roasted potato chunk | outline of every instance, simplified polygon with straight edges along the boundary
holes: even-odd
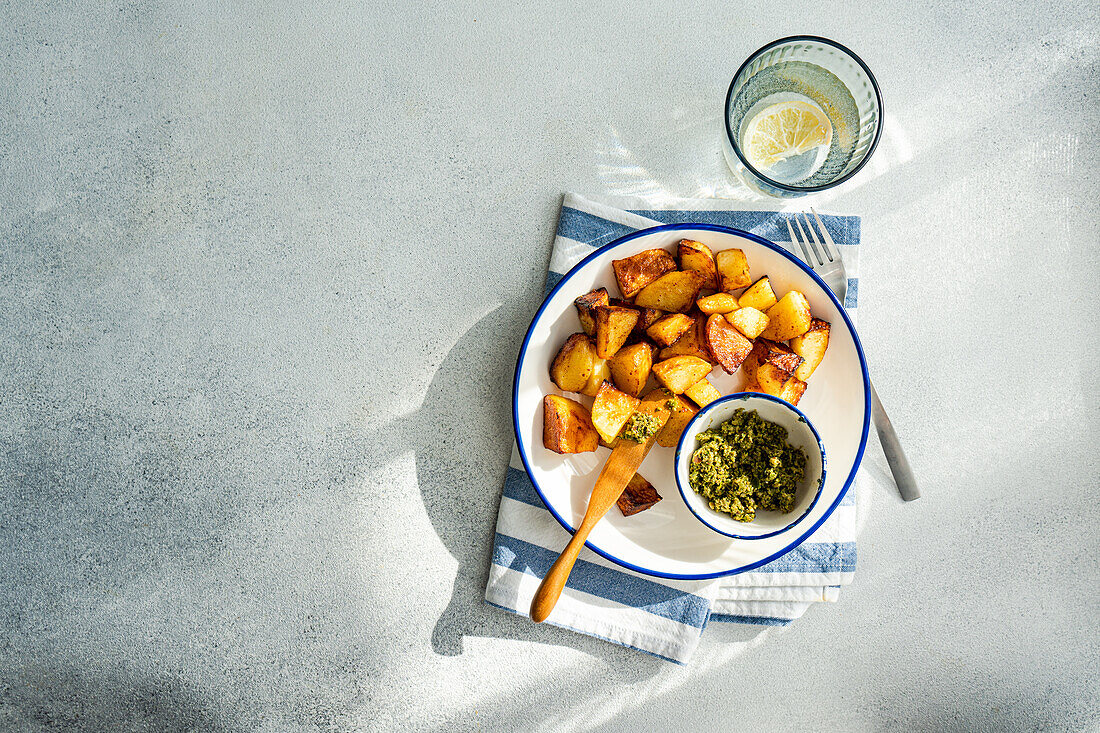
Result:
[[[785,383],[781,392],[778,396],[792,405],[797,405],[807,387],[806,382],[793,375]]]
[[[708,318],[706,326],[706,340],[708,348],[726,372],[732,374],[738,369],[753,349],[753,342],[728,323],[721,314],[713,314]]]
[[[622,392],[614,387],[609,382],[604,382],[597,394],[593,402],[591,414],[591,421],[600,438],[609,444],[613,442],[624,425],[638,407],[640,401],[636,398]]]
[[[726,320],[748,338],[754,339],[762,333],[768,324],[769,320],[766,314],[752,307],[745,307],[726,314]]]
[[[766,311],[769,320],[768,325],[761,334],[765,338],[777,341],[785,341],[803,334],[810,328],[812,317],[809,303],[803,294],[795,289],[785,294],[782,299]]]
[[[636,397],[640,395],[648,379],[653,363],[654,348],[649,344],[643,342],[621,348],[608,362],[614,384],[623,392]]]
[[[671,254],[664,249],[650,249],[636,254],[630,257],[613,261],[612,265],[619,288],[624,298],[632,298],[646,286],[659,278],[665,273],[676,270],[676,264]]]
[[[577,401],[558,395],[545,395],[544,400],[544,422],[543,443],[546,448],[560,454],[568,454],[595,451],[599,443],[599,435],[594,426],[587,408]]]
[[[705,378],[711,370],[712,366],[708,361],[692,356],[677,356],[654,364],[652,370],[657,381],[675,394],[681,394],[690,386]]]
[[[642,289],[635,298],[635,305],[670,312],[684,312],[690,309],[697,297],[702,286],[703,276],[693,271],[674,271],[665,274]]]
[[[635,474],[627,484],[616,503],[618,507],[624,516],[631,516],[647,509],[659,502],[662,498],[651,484],[638,474]]]
[[[777,299],[771,287],[768,276],[764,276],[751,285],[738,299],[739,306],[742,308],[751,307],[766,313],[768,309],[777,303]]]
[[[596,310],[596,355],[606,359],[612,357],[626,341],[631,334],[640,314],[636,309],[614,306],[599,306]]]
[[[681,313],[674,313],[661,318],[647,328],[646,333],[654,342],[663,347],[668,346],[676,342],[686,331],[694,326],[694,321],[691,317]]]
[[[792,351],[785,345],[761,338],[756,343],[762,345],[760,363],[772,363],[782,370],[793,374],[802,362],[802,358]]]
[[[684,394],[697,404],[700,408],[705,406],[718,399],[722,396],[719,390],[712,385],[707,379],[703,379],[688,388]]]
[[[564,391],[571,392],[580,392],[585,388],[593,372],[593,361],[596,355],[589,337],[582,333],[577,333],[570,336],[557,354],[550,367],[550,375],[555,384]]]
[[[596,318],[596,307],[609,304],[609,297],[606,288],[599,288],[575,299],[574,304],[578,312],[578,316],[585,334],[595,336]]]
[[[697,307],[705,314],[725,314],[737,310],[739,307],[737,299],[728,293],[720,292],[698,299],[696,302]]]
[[[803,381],[807,381],[822,360],[828,346],[831,327],[829,323],[824,320],[813,318],[809,330],[800,336],[790,339],[789,346],[792,351],[802,357],[803,361],[795,371],[794,376]]]
[[[639,318],[635,325],[628,343],[634,341],[643,339],[645,336],[646,329],[665,314],[661,311],[637,306],[625,300],[611,297],[609,305],[630,308],[639,312]]]
[[[789,372],[784,371],[772,363],[765,362],[759,365],[755,373],[755,383],[757,390],[777,397],[781,395],[784,386],[792,376]]]
[[[689,316],[693,319],[693,326],[685,331],[677,341],[661,350],[658,355],[658,360],[663,360],[677,356],[695,356],[711,363],[716,363],[716,359],[710,352],[706,344],[705,328],[707,319],[702,313]]]
[[[657,444],[666,447],[672,447],[676,446],[686,426],[699,410],[682,396],[669,393],[669,397],[676,405],[671,411],[671,415],[657,437]]]
[[[580,393],[594,398],[603,382],[612,380],[611,372],[608,364],[608,360],[603,359],[595,355],[595,348],[593,344],[592,348],[593,360],[593,367],[592,374],[585,386]]]
[[[741,249],[729,249],[718,252],[715,256],[715,261],[719,283],[719,289],[730,294],[735,290],[748,286],[752,282],[747,258]]]
[[[715,290],[719,288],[714,256],[712,252],[708,246],[698,241],[684,239],[679,242],[678,249],[681,270],[698,272],[703,278],[701,288]]]

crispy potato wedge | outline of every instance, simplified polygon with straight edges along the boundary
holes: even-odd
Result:
[[[802,362],[802,358],[789,349],[786,345],[761,338],[755,342],[763,347],[760,359],[761,363],[772,363],[782,370],[793,374]]]
[[[766,314],[752,307],[745,307],[726,314],[726,320],[748,338],[754,339],[762,333],[768,324],[769,320]]]
[[[585,334],[594,337],[596,324],[596,307],[609,304],[609,297],[606,288],[599,288],[575,299],[574,304],[578,312],[578,316]]]
[[[686,271],[694,271],[703,276],[702,289],[717,290],[718,282],[714,256],[712,252],[708,246],[698,241],[683,239],[678,243],[678,252],[680,260],[680,269]]]
[[[803,294],[796,290],[792,290],[787,293],[774,305],[766,311],[769,320],[768,325],[761,334],[765,338],[777,341],[785,341],[803,334],[810,328],[812,317],[809,303]]]
[[[694,356],[677,356],[654,364],[652,370],[657,381],[675,394],[681,394],[690,386],[705,378],[711,370],[712,366],[708,361]]]
[[[729,249],[718,252],[715,257],[715,262],[719,280],[719,288],[727,293],[731,293],[735,290],[748,286],[752,282],[747,258],[741,249]]]
[[[649,344],[643,342],[623,347],[607,362],[610,368],[612,379],[616,387],[627,394],[638,397],[644,388],[649,376],[653,363],[654,348]]]
[[[743,363],[741,369],[746,381],[744,391],[759,391],[751,388],[755,383],[755,374],[760,364],[763,363],[763,358],[766,348],[762,340],[759,339],[754,342],[754,346],[749,355]]]
[[[612,357],[626,341],[631,334],[640,315],[636,309],[617,306],[598,306],[596,310],[596,356],[606,359]]]
[[[670,312],[686,312],[694,303],[702,286],[702,275],[693,271],[675,271],[666,273],[640,290],[634,300],[635,305]]]
[[[705,314],[725,314],[737,310],[739,306],[737,299],[728,293],[720,292],[701,298],[696,301],[696,306]]]
[[[695,356],[711,363],[716,363],[716,359],[709,349],[706,344],[705,328],[707,317],[700,313],[689,315],[693,320],[693,326],[685,331],[677,341],[660,351],[657,358],[663,360],[677,356]]]
[[[688,388],[684,393],[688,397],[700,407],[704,407],[722,396],[719,390],[712,385],[707,379],[703,379]]]
[[[792,374],[781,369],[774,364],[769,362],[765,362],[760,364],[755,373],[755,383],[759,389],[753,391],[760,391],[777,397],[781,395],[785,384],[792,378]]]
[[[706,326],[706,340],[708,348],[726,372],[732,374],[741,366],[753,348],[753,342],[731,325],[727,321],[722,315],[715,313],[708,318]]]
[[[794,376],[803,381],[807,381],[817,367],[821,363],[828,346],[831,327],[829,323],[823,320],[815,318],[811,321],[810,329],[800,336],[790,339],[789,346],[792,351],[802,357],[803,361],[795,371]]]
[[[637,408],[640,402],[637,398],[624,393],[617,389],[608,382],[604,382],[597,394],[593,402],[591,414],[591,421],[600,438],[609,444],[613,442],[624,425]]]
[[[806,382],[793,375],[785,384],[781,392],[778,396],[792,405],[797,405],[807,387]]]
[[[588,409],[577,401],[558,395],[546,395],[543,402],[544,414],[543,444],[546,448],[560,454],[568,454],[595,451],[599,443],[599,435],[592,422]]]
[[[646,333],[654,342],[663,347],[668,346],[676,342],[686,331],[694,326],[694,321],[690,316],[680,313],[674,313],[661,318],[647,328]]]
[[[599,389],[603,382],[612,380],[611,372],[608,364],[608,360],[603,359],[595,355],[595,348],[593,344],[592,348],[593,360],[593,367],[592,374],[587,383],[580,393],[590,397],[595,397]]]
[[[639,474],[635,474],[627,484],[616,503],[618,507],[624,516],[631,516],[647,509],[659,502],[662,498],[651,484]]]
[[[636,254],[630,257],[613,261],[612,265],[619,288],[624,298],[632,298],[646,286],[659,278],[664,274],[676,269],[675,261],[670,253],[662,249],[650,249]]]
[[[661,311],[654,309],[636,306],[636,305],[625,300],[617,298],[611,298],[609,304],[613,306],[626,307],[636,310],[639,314],[639,318],[635,326],[627,343],[645,338],[646,329],[665,314]]]
[[[765,312],[778,302],[770,284],[769,278],[765,276],[759,279],[748,288],[738,299],[739,306],[743,308],[748,307],[753,307],[760,311]]]
[[[596,355],[591,341],[584,333],[577,333],[570,336],[555,357],[550,368],[550,375],[555,384],[564,391],[571,392],[580,392],[585,388],[593,372],[593,361]]]
[[[699,409],[681,396],[669,393],[669,397],[675,404],[668,421],[659,433],[656,440],[657,444],[666,447],[676,447],[684,430],[694,416],[698,413]]]

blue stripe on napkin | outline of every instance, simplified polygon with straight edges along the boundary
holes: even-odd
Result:
[[[747,231],[775,242],[787,242],[791,240],[782,213],[763,211],[665,210],[631,210],[632,213],[667,224],[676,223],[708,223]],[[822,215],[822,219],[837,245],[858,245],[860,241],[860,218],[851,216]]]
[[[705,626],[710,613],[710,601],[705,598],[640,577],[632,575],[578,558],[567,583],[569,588],[631,607],[640,609],[661,617],[701,629]],[[492,563],[540,578],[544,577],[560,553],[497,532],[495,539]]]
[[[607,220],[567,206],[563,206],[561,212],[558,228],[556,235],[591,245],[596,249],[636,230],[635,228]]]

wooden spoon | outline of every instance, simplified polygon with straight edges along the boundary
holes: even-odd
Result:
[[[660,425],[643,444],[621,438],[611,453],[596,482],[583,519],[572,538],[542,581],[532,601],[530,616],[536,622],[542,622],[548,617],[558,600],[580,551],[592,529],[618,499],[652,447],[660,430],[668,420],[670,413],[666,403],[669,395],[660,389],[640,402],[637,412],[652,416],[660,420]]]

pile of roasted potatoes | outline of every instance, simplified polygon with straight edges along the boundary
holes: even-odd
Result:
[[[722,395],[707,378],[716,365],[732,375],[740,369],[746,381],[742,391],[763,392],[797,405],[807,387],[807,382],[823,358],[829,343],[830,323],[813,317],[806,297],[796,289],[777,296],[767,276],[751,281],[748,260],[741,249],[726,249],[715,254],[702,242],[684,239],[678,243],[676,256],[663,249],[649,249],[612,263],[620,297],[614,298],[602,287],[574,300],[581,330],[567,338],[550,366],[550,377],[561,391],[592,397],[591,409],[578,400],[555,394],[544,396],[544,447],[561,454],[589,452],[602,445],[614,448],[620,432],[639,404],[639,398],[656,389],[666,393],[672,414],[655,439],[660,446],[675,447],[685,427],[698,410]]]

